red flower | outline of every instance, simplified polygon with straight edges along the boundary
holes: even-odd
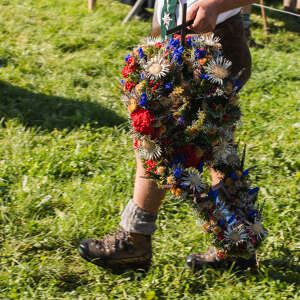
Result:
[[[148,173],[153,169],[154,169],[156,165],[155,166],[155,161],[151,160],[146,161],[145,164],[149,167],[146,169],[146,173],[147,171]],[[149,175],[150,174],[146,175],[149,176]]]
[[[205,152],[203,158],[204,161],[210,161],[211,160],[213,156],[212,152]]]
[[[184,167],[188,168],[189,167],[196,167],[201,162],[201,158],[198,157],[196,153],[196,147],[191,145],[188,145],[182,148],[176,149],[178,151],[175,151],[186,159],[184,163]]]
[[[153,87],[152,88],[152,92],[154,93],[158,87],[159,85],[159,83],[158,83]]]
[[[135,138],[134,139],[134,146],[135,148],[139,148],[139,140]]]
[[[126,82],[124,86],[125,88],[125,90],[130,92],[132,89],[136,84],[135,83],[127,82]]]
[[[223,118],[224,122],[225,120],[226,122],[230,120],[230,114],[228,113],[226,113]]]
[[[147,110],[140,108],[131,114],[131,118],[133,122],[133,126],[136,132],[139,132],[143,134],[149,135],[153,135],[154,133],[154,129],[155,128],[151,127],[151,124],[155,119],[154,115],[153,115]]]
[[[158,42],[154,45],[158,48],[160,48],[164,45],[162,43]]]
[[[122,73],[123,77],[125,78],[129,77],[127,76],[132,72],[132,68],[131,70],[130,66],[127,65],[123,68]]]

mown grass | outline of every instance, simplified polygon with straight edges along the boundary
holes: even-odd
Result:
[[[257,165],[252,177],[261,188],[260,200],[266,200],[265,223],[271,232],[259,254],[261,267],[258,274],[225,272],[208,269],[195,274],[184,267],[184,257],[192,252],[206,249],[207,238],[197,227],[192,213],[187,205],[165,199],[158,221],[158,230],[153,239],[154,253],[153,266],[147,274],[131,273],[116,275],[83,261],[76,252],[78,242],[85,237],[102,236],[118,226],[120,212],[132,195],[133,179],[135,167],[131,140],[128,134],[125,112],[120,102],[119,76],[123,58],[138,40],[149,33],[150,23],[133,21],[124,26],[120,24],[129,8],[111,0],[98,1],[97,11],[88,14],[86,1],[46,0],[2,0],[0,6],[0,240],[0,298],[9,299],[289,299],[299,299],[299,202],[299,78],[299,26],[294,18],[280,17],[274,13],[269,14],[270,42],[265,44],[259,9],[253,9],[253,36],[259,45],[251,49],[253,57],[253,76],[242,93],[243,123],[236,138],[248,145],[247,166]]]

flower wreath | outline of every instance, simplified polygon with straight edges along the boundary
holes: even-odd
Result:
[[[247,257],[253,253],[267,234],[262,224],[262,210],[256,203],[259,188],[250,188],[249,170],[244,170],[245,149],[241,160],[233,140],[233,134],[241,116],[237,94],[242,86],[239,76],[233,77],[230,73],[231,62],[222,56],[220,40],[212,34],[186,37],[186,46],[182,46],[178,35],[164,42],[155,38],[147,38],[125,58],[126,65],[122,71],[123,79],[121,81],[123,93],[123,100],[129,112],[135,148],[144,162],[147,177],[155,181],[161,188],[168,188],[175,198],[188,199],[201,218],[203,231],[211,234],[212,243],[217,249],[219,258],[230,255]],[[223,180],[216,186],[210,186],[202,181],[201,174],[205,165],[224,174]]]

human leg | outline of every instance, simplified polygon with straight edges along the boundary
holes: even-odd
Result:
[[[134,189],[134,199],[129,201],[122,215],[119,230],[112,234],[108,235],[101,239],[97,239],[93,238],[84,240],[79,244],[79,252],[82,257],[95,264],[118,271],[129,268],[133,269],[140,268],[147,269],[151,262],[152,253],[151,240],[151,236],[156,229],[155,222],[158,210],[165,195],[165,190],[159,189],[155,183],[145,177],[145,170],[142,162],[136,153],[136,173]]]
[[[247,82],[251,73],[251,58],[248,46],[244,36],[243,27],[241,18],[238,15],[231,18],[217,26],[215,32],[214,32],[216,36],[220,37],[224,56],[232,62],[232,67],[231,71],[234,76],[238,75],[242,71],[239,77],[243,84]],[[257,266],[256,255],[254,255],[248,259],[239,258],[223,257],[219,255],[215,247],[211,247],[206,253],[197,253],[190,255],[186,258],[186,262],[189,267],[195,270],[201,269],[203,266],[207,266],[215,268],[222,267],[230,267],[233,263],[241,269],[245,269],[249,267],[254,270]],[[210,172],[213,185],[216,185],[223,180],[224,176],[220,171],[210,168]]]

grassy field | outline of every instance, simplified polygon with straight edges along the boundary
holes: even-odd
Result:
[[[210,268],[194,274],[184,266],[185,256],[195,251],[205,250],[207,238],[198,228],[190,208],[186,205],[166,199],[159,216],[158,229],[153,241],[154,253],[153,266],[147,274],[129,273],[114,275],[81,259],[77,252],[77,244],[85,237],[102,236],[118,227],[120,212],[131,197],[135,166],[131,140],[128,134],[126,114],[120,102],[119,81],[123,58],[138,41],[149,33],[150,22],[133,21],[124,26],[120,23],[130,8],[111,0],[99,1],[95,13],[87,13],[87,1],[47,0],[1,0],[0,11],[0,299],[299,299],[300,270],[299,263],[299,211],[300,149],[299,136],[300,62],[299,55],[300,43],[298,18],[282,17],[275,13],[268,13],[270,42],[265,44],[259,9],[253,9],[253,35],[258,46],[251,48],[253,59],[253,75],[242,94],[243,123],[238,132],[238,139],[249,146],[246,166],[257,165],[252,178],[261,187],[260,200],[266,199],[265,222],[271,233],[259,253],[260,270],[257,274],[214,271]]]

